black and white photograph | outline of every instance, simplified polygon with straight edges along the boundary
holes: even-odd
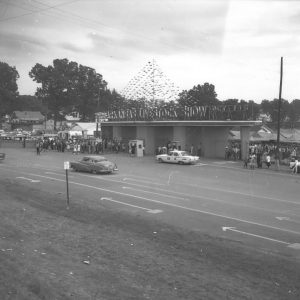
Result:
[[[0,0],[0,300],[7,300],[224,300],[300,300],[300,0]]]

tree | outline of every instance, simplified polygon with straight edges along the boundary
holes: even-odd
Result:
[[[267,100],[263,100],[261,104],[261,108],[263,112],[270,115],[272,120],[272,122],[277,124],[278,120],[278,99],[275,99],[271,101]],[[282,123],[286,121],[288,115],[289,109],[289,103],[287,100],[281,99],[280,119],[281,124]]]
[[[217,99],[217,95],[215,91],[215,86],[211,84],[207,83],[204,83],[204,85],[198,85],[189,90],[184,90],[181,94],[180,92],[178,102],[180,106],[194,106],[211,105],[215,105],[219,103],[219,100]]]
[[[106,91],[107,83],[103,79],[102,75],[97,73],[94,69],[81,65],[79,65],[78,72],[78,77],[76,87],[78,102],[78,109],[82,117],[82,121],[89,121],[94,118],[95,112],[100,110],[100,107],[103,106],[105,91]]]
[[[12,67],[7,64],[8,63],[0,62],[0,116],[7,113],[11,113],[14,107],[13,108],[13,103],[17,96],[18,96],[18,92],[17,79],[19,78],[19,74],[15,67]]]
[[[300,101],[299,99],[295,99],[290,103],[289,108],[288,115],[291,127],[294,128],[296,123],[300,120]]]
[[[47,67],[37,63],[28,74],[36,82],[41,84],[41,87],[37,87],[36,96],[43,100],[47,105],[49,110],[53,112],[54,120],[54,127],[56,130],[56,122],[58,119],[60,110],[69,105],[76,99],[76,93],[75,86],[77,78],[78,70],[78,64],[74,62],[70,62],[66,59],[57,59],[53,61],[53,66],[50,65]]]
[[[14,102],[14,110],[25,111],[39,111],[43,113],[46,113],[46,107],[42,102],[42,101],[35,96],[27,95],[19,95]]]

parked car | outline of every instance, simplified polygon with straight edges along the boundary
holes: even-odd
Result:
[[[162,154],[156,155],[156,160],[159,162],[173,163],[182,164],[195,164],[199,159],[199,157],[190,155],[189,153],[185,151],[173,150],[174,151],[170,151],[169,154]]]
[[[5,153],[0,153],[0,161],[3,161],[5,158]]]
[[[94,173],[101,173],[108,174],[113,172],[118,171],[117,165],[115,163],[108,161],[105,157],[96,155],[91,155],[89,156],[84,156],[80,161],[74,162],[70,162],[70,166],[73,170]]]

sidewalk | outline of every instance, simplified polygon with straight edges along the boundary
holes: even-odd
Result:
[[[216,158],[216,159],[209,158],[205,158],[201,157],[199,161],[199,163],[204,163],[221,167],[236,169],[238,169],[251,170],[248,164],[248,168],[244,168],[244,162],[241,160],[236,160],[236,161],[220,159]],[[268,171],[278,173],[287,173],[292,174],[292,172],[288,165],[281,164],[279,168],[279,170],[277,170],[275,165],[273,162],[270,167],[271,168],[267,168],[266,164],[264,162],[262,168],[258,168],[256,167],[255,166],[254,171],[260,172],[258,171]]]

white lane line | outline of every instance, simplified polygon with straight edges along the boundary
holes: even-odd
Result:
[[[160,185],[161,186],[165,186],[165,184],[163,184],[147,180],[141,180],[132,178],[128,178],[126,177],[122,179],[124,180],[122,181],[129,181],[144,182],[150,184]]]
[[[65,177],[66,175],[67,174],[62,174],[51,172],[45,172],[45,174],[51,174]],[[74,178],[74,176],[70,175],[67,176],[70,178]]]
[[[153,180],[153,177],[148,177],[140,175],[128,174],[117,174],[113,177],[121,177],[132,178],[136,178],[140,179],[151,180],[149,181]]]
[[[278,213],[278,211],[276,210],[272,210],[244,204],[236,203],[232,203],[218,199],[211,198],[207,197],[200,197],[202,196],[172,191],[168,190],[170,193],[183,196],[187,196],[191,198],[201,199],[206,200],[213,201],[226,204],[237,206],[245,207],[262,210],[264,211]],[[250,196],[254,198],[260,199],[261,198],[275,201],[283,203],[289,203],[293,204],[300,205],[300,202],[286,201],[279,199],[268,197],[239,192],[220,189],[214,188],[200,187],[199,185],[187,184],[182,184],[180,185],[185,185],[197,187],[201,189],[205,189],[214,191],[218,191],[246,196]],[[157,187],[152,187],[140,184],[109,179],[104,177],[92,176],[88,175],[80,174],[77,173],[78,177],[85,177],[111,182],[121,183],[134,186],[146,188],[153,189],[160,191],[166,192],[166,189],[162,189]],[[9,170],[15,172],[17,172],[16,170],[8,169]],[[18,171],[18,174],[19,173],[23,173],[25,172]],[[177,183],[175,184],[179,184],[181,183]]]
[[[235,191],[231,191],[217,188],[212,188],[201,186],[196,184],[192,184],[177,182],[173,182],[173,184],[175,184],[183,186],[190,186],[195,187],[201,190],[202,189],[206,190],[217,191],[231,194],[235,194],[245,196],[250,196],[251,198],[255,198],[260,199],[260,198],[277,202],[284,203],[288,203],[298,205],[300,205],[300,202],[298,202],[269,197],[267,196],[254,195],[252,194]],[[108,179],[109,178],[90,176],[88,175],[78,174],[79,176],[93,178],[95,179],[107,181],[114,182],[124,183],[124,181]],[[136,186],[150,188],[156,189],[157,190],[166,191],[165,189],[161,189],[157,187],[151,187],[143,185],[136,183],[132,183],[125,180],[126,184]],[[189,195],[178,192],[172,191],[168,191],[174,194],[183,195],[193,197],[200,197],[197,195]],[[166,186],[167,188],[167,185],[161,184],[162,186]],[[148,183],[148,181],[144,181],[142,182]]]
[[[190,186],[195,187],[199,189],[203,189],[207,190],[216,191],[232,194],[235,194],[245,196],[250,196],[251,198],[255,198],[260,199],[260,198],[277,202],[284,203],[288,203],[298,205],[300,205],[300,202],[285,200],[280,199],[271,197],[252,194],[235,191],[231,191],[223,189],[217,188],[212,188],[201,186],[196,184],[192,184],[177,182],[172,182],[183,186]],[[151,188],[147,186],[129,182],[127,182],[131,180],[134,181],[138,181],[138,180],[132,179],[126,177],[124,181],[118,180],[113,180],[108,178],[91,176],[82,174],[77,174],[78,176],[87,177],[100,180],[123,183],[126,181],[126,184],[131,185],[142,187]],[[173,191],[169,191],[174,194],[189,196],[192,197],[199,197],[194,195],[189,195]],[[167,185],[163,184],[160,184],[153,182],[153,184],[164,186],[168,186]],[[165,189],[163,189],[155,188],[155,189],[163,191],[165,191]],[[150,183],[150,181],[143,181],[139,180],[141,182]]]
[[[156,214],[156,213],[160,213],[164,212],[162,210],[154,209],[150,209],[138,206],[123,202],[115,200],[111,199],[113,198],[105,197],[101,197],[100,200],[102,201],[106,200],[107,201],[116,203],[121,204],[123,205],[132,207],[137,208],[144,210],[145,210],[149,213]]]
[[[244,196],[250,196],[253,198],[259,198],[280,202],[285,203],[289,203],[293,204],[300,205],[300,202],[296,202],[287,200],[284,200],[276,198],[265,196],[258,195],[246,193],[236,191],[232,191],[216,188],[211,188],[198,185],[197,184],[179,183],[176,182],[176,184],[177,184],[195,187],[200,189],[204,189],[214,191],[218,191],[227,193],[236,194]]]
[[[168,180],[167,185],[170,185],[171,178],[174,173],[178,173],[178,171],[174,171],[170,172],[170,173],[168,177]]]
[[[191,166],[195,167],[199,167],[209,165],[207,164],[201,163],[197,163]]]
[[[292,219],[289,217],[285,217],[287,216],[283,217],[276,217],[277,220],[281,221],[285,221],[295,223],[300,224],[300,222],[296,220]]]
[[[152,194],[165,197],[170,198],[177,199],[185,201],[190,201],[190,199],[186,199],[181,197],[173,196],[159,193],[153,192],[148,191],[140,189],[135,189],[137,188],[123,186],[122,188],[125,189],[133,190],[134,191],[138,191],[140,192]]]
[[[15,177],[18,179],[23,179],[31,182],[32,183],[36,183],[41,181],[39,180],[35,180],[30,178],[22,177]]]
[[[262,227],[289,233],[300,235],[300,232],[295,231],[277,227],[264,224],[256,222],[245,220],[239,218],[231,217],[219,214],[201,210],[188,207],[174,204],[147,198],[134,195],[120,192],[106,189],[93,186],[85,184],[69,181],[69,184],[72,184],[85,187],[112,193],[130,197],[161,204],[166,206],[170,206],[170,207],[183,209],[189,211],[205,214],[231,220],[237,221],[248,224],[256,225]],[[28,175],[36,176],[38,177],[50,179],[58,181],[65,183],[65,180],[50,177],[36,174],[33,174],[29,173]]]
[[[291,245],[291,243],[285,242],[280,240],[274,239],[267,237],[250,233],[242,231],[235,229],[235,227],[222,227],[222,230],[226,232],[226,231],[230,231],[235,232],[246,235],[251,236],[258,238],[267,240],[275,242],[280,243],[287,245]]]

